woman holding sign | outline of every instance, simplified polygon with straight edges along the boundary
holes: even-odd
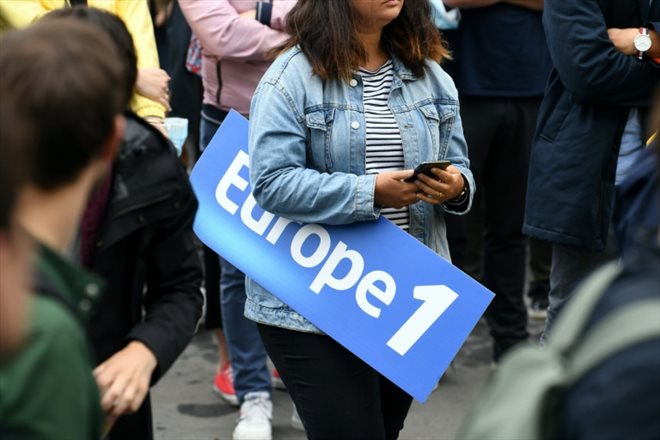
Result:
[[[264,210],[303,223],[340,224],[377,220],[381,214],[443,256],[449,258],[443,213],[463,214],[469,210],[474,189],[458,108],[458,97],[454,84],[438,63],[448,54],[431,20],[428,0],[299,0],[287,19],[290,38],[261,81],[254,96],[250,114],[250,168],[253,196]],[[248,279],[246,315],[257,322],[268,353],[279,370],[298,409],[309,438],[352,438],[397,439],[410,405],[411,397],[256,283]],[[438,163],[415,175],[412,168],[430,160]]]

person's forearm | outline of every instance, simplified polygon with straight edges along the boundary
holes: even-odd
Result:
[[[544,7],[544,0],[502,0],[503,3],[511,4],[532,10],[537,11],[542,11]]]
[[[607,30],[610,40],[618,51],[625,55],[632,56],[637,56],[638,52],[634,45],[635,38],[640,35],[639,28],[627,28],[625,29],[611,28]],[[660,37],[654,29],[649,29],[649,36],[652,43],[650,49],[645,54],[646,57],[656,60],[660,55]]]
[[[146,2],[126,2],[122,1],[117,3],[116,15],[123,21],[132,37],[134,42],[136,51],[138,68],[152,68],[156,69],[160,68],[152,21]],[[134,94],[130,103],[131,109],[137,114],[142,117],[152,116],[162,119],[165,115],[165,106],[158,102],[149,98]]]
[[[632,57],[620,52],[612,42],[598,0],[569,1],[557,0],[548,0],[544,10],[544,27],[547,40],[553,43],[548,45],[553,64],[563,85],[572,96],[573,101],[593,105],[609,105],[627,107],[635,107],[648,105],[650,93],[657,82],[657,70],[646,63],[640,63]]]
[[[181,9],[193,32],[200,41],[205,50],[205,54],[212,56],[220,60],[227,59],[247,61],[263,61],[267,52],[281,45],[289,38],[287,34],[262,24],[255,19],[250,19],[241,18],[238,11],[228,1],[187,1],[180,3]],[[253,18],[255,14],[251,12]]]

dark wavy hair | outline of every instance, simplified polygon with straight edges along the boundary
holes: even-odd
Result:
[[[358,19],[348,0],[299,0],[287,16],[287,31],[291,36],[281,49],[280,52],[299,45],[311,63],[314,73],[325,79],[336,78],[349,81],[352,73],[366,60],[366,53],[358,37]],[[405,0],[399,16],[383,28],[382,39],[383,50],[397,57],[418,77],[424,77],[425,60],[430,59],[440,62],[445,58],[449,58],[449,53],[438,31],[431,20],[431,11],[427,0]]]

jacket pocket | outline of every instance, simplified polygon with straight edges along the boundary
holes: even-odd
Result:
[[[306,125],[309,132],[308,155],[308,163],[310,163],[319,170],[328,171],[333,168],[333,160],[330,145],[332,129],[332,125],[334,117],[334,109],[332,110],[317,110],[307,113],[305,116]]]
[[[429,159],[440,159],[445,158],[454,119],[457,112],[457,106],[453,105],[447,105],[437,106],[432,103],[422,105],[419,109],[423,116],[426,126],[431,138],[431,142],[429,146],[430,152]]]
[[[539,121],[539,136],[550,143],[554,142],[561,130],[573,105],[573,103],[568,93],[562,93],[556,102],[544,105],[547,116],[544,120]]]

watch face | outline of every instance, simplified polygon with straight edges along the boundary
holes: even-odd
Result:
[[[651,47],[652,43],[652,41],[649,35],[641,34],[636,36],[633,42],[634,44],[635,49],[640,52],[644,52],[648,51]]]

